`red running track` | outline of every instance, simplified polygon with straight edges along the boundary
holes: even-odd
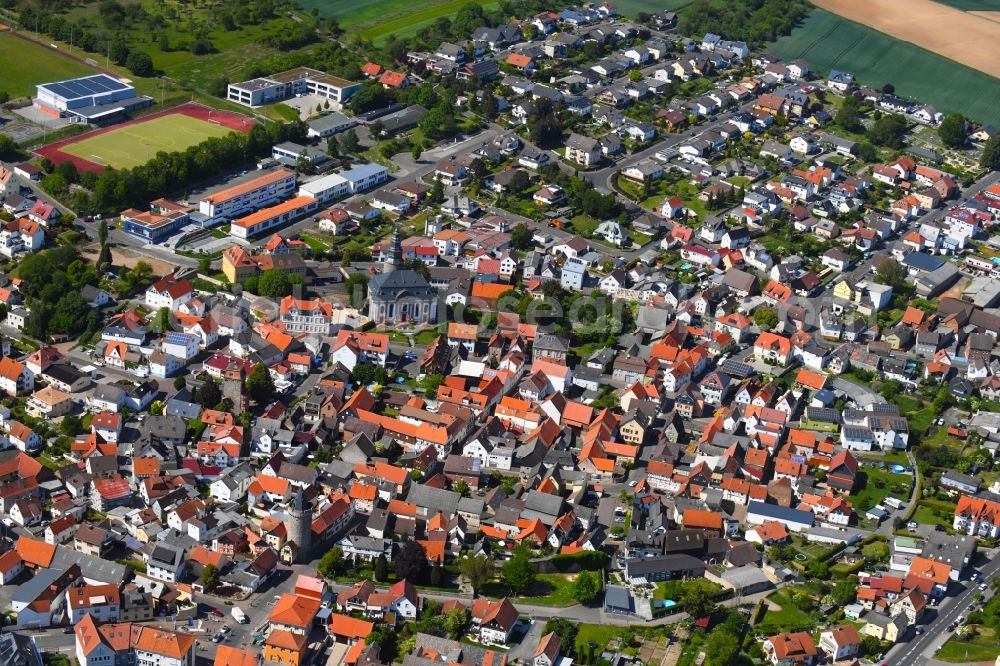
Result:
[[[194,102],[190,102],[161,111],[133,120],[94,130],[46,145],[34,151],[38,156],[49,159],[56,164],[68,161],[73,162],[78,169],[100,173],[107,167],[89,160],[62,152],[61,148],[109,132],[131,125],[142,123],[157,118],[175,114],[181,114],[200,120],[216,122],[235,131],[247,132],[254,126],[254,120],[238,113],[216,110]]]

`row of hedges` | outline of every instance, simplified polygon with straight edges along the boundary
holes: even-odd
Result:
[[[600,571],[605,569],[610,562],[610,556],[606,553],[602,551],[581,551],[581,552],[570,554],[558,554],[553,556],[550,560],[551,564],[558,572],[563,573],[582,571]]]

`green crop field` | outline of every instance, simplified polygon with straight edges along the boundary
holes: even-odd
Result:
[[[892,82],[897,93],[935,106],[944,112],[957,111],[982,122],[1000,125],[1000,109],[995,102],[1000,96],[1000,81],[913,45],[822,10],[816,9],[789,35],[778,40],[770,50],[786,59],[804,58],[818,75],[825,76],[831,68],[852,72],[859,82],[876,87]]]
[[[416,4],[411,0],[359,0],[352,2],[345,0],[300,0],[300,5],[307,10],[317,9],[322,16],[337,19],[341,26],[348,29],[358,28],[365,38],[378,41],[392,34],[401,37],[412,35],[441,17],[451,16],[467,3],[478,2],[488,9],[497,4],[496,0],[433,0],[429,2]],[[634,16],[641,11],[675,10],[690,4],[691,0],[657,0],[651,4],[640,0],[625,0],[616,4],[623,14]]]
[[[377,41],[393,34],[403,37],[414,34],[422,28],[429,25],[441,17],[450,17],[466,4],[477,2],[487,9],[491,8],[497,4],[495,0],[433,0],[422,3],[415,3],[411,0],[359,0],[355,2],[344,0],[300,0],[300,4],[305,10],[317,9],[322,16],[337,19],[341,26],[348,29],[358,29],[365,38]]]
[[[63,146],[60,151],[97,163],[117,168],[129,168],[146,163],[160,151],[171,152],[182,151],[211,137],[221,137],[233,131],[229,128],[180,114],[172,114],[155,118],[145,122],[130,125]]]
[[[55,81],[95,73],[94,70],[64,56],[56,50],[37,45],[9,34],[0,33],[0,90],[9,93],[12,98],[34,96],[36,84]]]
[[[642,12],[653,13],[664,10],[676,11],[690,4],[693,0],[656,0],[649,2],[642,0],[623,0],[614,2],[620,13],[634,18],[638,13]]]
[[[940,3],[964,11],[1000,11],[1000,0],[935,0]]]

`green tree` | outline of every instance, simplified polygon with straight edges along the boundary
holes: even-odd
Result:
[[[889,549],[886,543],[880,540],[866,545],[862,548],[862,555],[868,560],[872,562],[879,562],[888,560],[889,554]]]
[[[561,617],[554,617],[547,621],[543,630],[543,636],[553,632],[558,636],[560,641],[561,651],[569,657],[573,657],[575,653],[576,640],[579,629],[579,625],[577,623]]]
[[[510,194],[515,196],[519,196],[523,194],[531,184],[530,178],[527,172],[522,169],[516,169],[512,176],[507,188]]]
[[[435,178],[430,196],[430,201],[436,204],[440,204],[444,203],[445,199],[444,184],[440,179]]]
[[[157,311],[156,320],[154,327],[154,329],[162,335],[171,330],[171,311],[169,307],[162,307]]]
[[[422,154],[422,146],[418,143],[414,143],[411,152],[412,157],[415,162],[419,162],[420,158]]]
[[[857,132],[861,130],[862,126],[860,120],[859,102],[854,96],[849,96],[844,99],[844,103],[838,111],[835,117],[835,123],[840,127],[851,132]]]
[[[110,245],[106,244],[102,244],[98,257],[97,264],[98,269],[102,272],[106,271],[112,265],[112,254]]]
[[[287,274],[279,269],[274,269],[266,270],[260,277],[258,281],[258,290],[260,295],[269,298],[281,298],[290,294],[292,288],[292,284]]]
[[[754,323],[761,331],[769,331],[779,324],[779,317],[776,311],[771,308],[761,307],[754,310]]]
[[[872,658],[882,653],[881,642],[874,636],[866,634],[861,637],[862,643],[862,651],[865,657]]]
[[[351,275],[345,282],[345,289],[352,307],[360,307],[366,298],[366,289],[368,282],[368,277],[364,273],[358,272]]]
[[[861,142],[858,146],[858,157],[865,162],[874,162],[878,160],[878,153],[876,147],[872,144],[868,142]]]
[[[594,601],[597,597],[600,591],[601,585],[600,581],[594,572],[584,571],[579,573],[573,583],[572,591],[572,595],[575,600],[583,604],[588,604]]]
[[[511,231],[511,244],[516,250],[526,251],[532,248],[533,232],[523,223],[518,223]]]
[[[813,559],[806,564],[805,571],[812,577],[818,579],[826,579],[829,575],[829,565],[825,562],[817,559]]]
[[[945,145],[956,148],[963,146],[966,141],[966,119],[959,113],[951,113],[946,116],[938,128],[938,134]]]
[[[526,546],[519,545],[513,555],[502,567],[503,580],[515,593],[520,594],[531,588],[536,579],[536,573],[530,559],[529,552]]]
[[[84,431],[80,417],[71,414],[63,417],[59,427],[60,433],[69,437],[73,437],[84,432]]]
[[[126,68],[130,70],[135,75],[143,77],[152,77],[155,73],[152,59],[148,53],[137,51],[131,51],[128,56],[125,63]]]
[[[357,363],[351,373],[352,379],[358,384],[362,386],[367,386],[374,383],[386,384],[388,380],[388,374],[385,368],[366,363]]]
[[[419,126],[426,136],[432,139],[439,140],[449,138],[457,134],[458,130],[455,114],[453,109],[447,107],[444,101],[430,110],[420,119]]]
[[[217,567],[211,564],[209,564],[203,567],[201,578],[201,582],[205,588],[210,591],[215,589],[219,582],[219,573]]]
[[[716,605],[712,597],[712,591],[707,585],[691,585],[687,587],[681,596],[680,601],[686,611],[692,618],[699,618],[709,616],[714,612]]]
[[[328,551],[322,556],[317,564],[317,569],[320,574],[327,578],[334,578],[339,572],[343,564],[343,550],[339,547],[334,547]]]
[[[983,168],[991,170],[996,170],[1000,169],[1000,134],[988,140],[984,147],[980,160],[980,164]],[[0,157],[3,153],[2,148],[0,148]]]
[[[338,142],[341,152],[348,155],[353,155],[359,150],[359,141],[355,130],[351,128],[341,134]]]
[[[901,148],[907,128],[904,120],[897,116],[883,116],[866,132],[867,136],[874,144],[894,148]]]
[[[106,220],[102,219],[99,224],[98,229],[98,236],[99,244],[102,246],[106,245],[108,236],[108,224]]]
[[[442,620],[442,626],[447,635],[454,640],[460,639],[464,634],[470,620],[469,611],[463,608],[455,608],[444,614]]]
[[[209,378],[196,390],[195,400],[205,409],[212,409],[222,401],[222,395],[219,387],[213,379]]]
[[[118,36],[109,43],[108,54],[113,62],[119,66],[124,66],[130,53],[128,45],[123,36]]]
[[[482,590],[483,586],[491,580],[495,572],[495,565],[492,559],[472,556],[468,556],[460,562],[459,567],[460,574],[468,580],[475,596]]]
[[[835,604],[839,606],[843,606],[853,602],[856,598],[857,590],[857,579],[853,578],[849,578],[838,581],[831,590],[831,595],[834,599]]]
[[[904,290],[907,286],[907,272],[905,268],[894,259],[888,259],[882,262],[876,271],[876,278],[879,283],[893,287],[894,291],[899,291]]]
[[[261,363],[257,363],[252,370],[246,381],[246,388],[248,396],[258,404],[262,404],[270,400],[273,395],[275,390],[273,380],[267,367]]]
[[[393,561],[394,570],[398,581],[405,579],[414,582],[420,582],[424,580],[428,570],[427,554],[423,545],[411,539],[404,542]]]
[[[384,554],[380,554],[375,562],[373,570],[373,576],[376,582],[385,582],[388,578],[388,563]]]
[[[468,483],[463,479],[458,480],[452,489],[463,497],[468,497],[471,491]]]
[[[186,387],[186,380],[184,376],[179,376],[174,379],[173,385],[175,390],[180,391]]]
[[[163,402],[158,400],[154,400],[149,406],[150,414],[159,416],[163,414],[164,408]]]
[[[17,143],[9,136],[5,134],[0,134],[0,159],[7,160],[14,160],[22,156],[22,153]]]
[[[437,562],[431,567],[429,580],[431,587],[441,587],[444,579],[443,568],[440,562]]]
[[[738,637],[720,627],[710,633],[705,649],[705,666],[727,666],[738,662],[739,650],[739,642]]]

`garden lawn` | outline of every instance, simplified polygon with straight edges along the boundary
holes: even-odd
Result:
[[[933,657],[941,661],[956,663],[992,661],[1000,654],[1000,646],[997,642],[992,629],[981,627],[977,627],[980,633],[976,637],[965,639],[960,639],[956,636],[951,637]]]
[[[811,629],[815,623],[809,615],[798,609],[784,591],[779,591],[769,596],[768,600],[772,601],[782,607],[780,611],[773,610],[769,607],[762,620],[755,627],[755,632],[768,635],[785,631],[798,631]]]
[[[941,525],[947,528],[951,528],[953,524],[954,512],[956,505],[955,503],[926,498],[919,501],[917,508],[912,515],[911,520],[923,525]]]
[[[429,345],[442,334],[435,328],[422,330],[413,335],[414,342],[418,345]]]
[[[943,112],[956,111],[986,123],[1000,124],[1000,107],[994,103],[1000,96],[1000,80],[959,64],[914,45],[823,10],[815,9],[787,36],[781,38],[768,48],[787,61],[802,58],[806,59],[814,72],[824,77],[830,69],[853,72],[857,82],[879,88],[888,83],[894,84],[896,94],[917,99],[922,103],[934,105]],[[952,3],[962,2],[965,8],[984,5],[978,0],[951,0]],[[991,3],[982,9],[994,8],[996,0],[987,0]],[[969,90],[976,90],[976,95],[968,95]]]
[[[791,545],[795,550],[811,559],[816,559],[830,549],[830,545],[803,540],[793,537]]]
[[[577,654],[584,654],[588,642],[593,641],[596,645],[595,654],[599,655],[607,646],[610,641],[616,637],[624,634],[626,630],[620,627],[596,624],[580,624],[578,633],[576,639],[576,648]]]
[[[874,454],[870,456],[864,455],[859,456],[864,459],[862,462],[869,461],[874,461],[876,464],[882,462],[890,464],[898,464],[907,467],[911,465],[904,451],[893,449],[883,454]]]
[[[899,474],[869,466],[859,467],[855,492],[849,498],[857,511],[862,512],[880,503],[886,496],[892,496],[904,500],[908,498],[912,489],[913,477],[907,474]]]
[[[554,606],[570,606],[577,603],[572,595],[574,574],[538,574],[533,590],[516,598],[527,604]],[[488,596],[502,597],[509,595],[509,588],[500,581],[486,586],[483,593]]]
[[[35,86],[40,83],[51,82],[97,73],[95,70],[68,58],[57,50],[45,47],[14,36],[8,33],[0,33],[0,91],[7,92],[13,98],[34,96],[36,92]]]
[[[657,583],[653,596],[655,599],[664,600],[672,600],[678,603],[688,589],[695,588],[703,588],[715,594],[722,590],[722,586],[703,578],[687,580],[676,580],[661,582]]]
[[[327,243],[320,239],[307,234],[300,234],[300,240],[307,244],[313,252],[324,252],[330,248],[330,244]]]
[[[571,230],[578,235],[588,238],[592,236],[594,232],[601,222],[588,215],[583,214],[574,217],[570,220],[571,226]]]

